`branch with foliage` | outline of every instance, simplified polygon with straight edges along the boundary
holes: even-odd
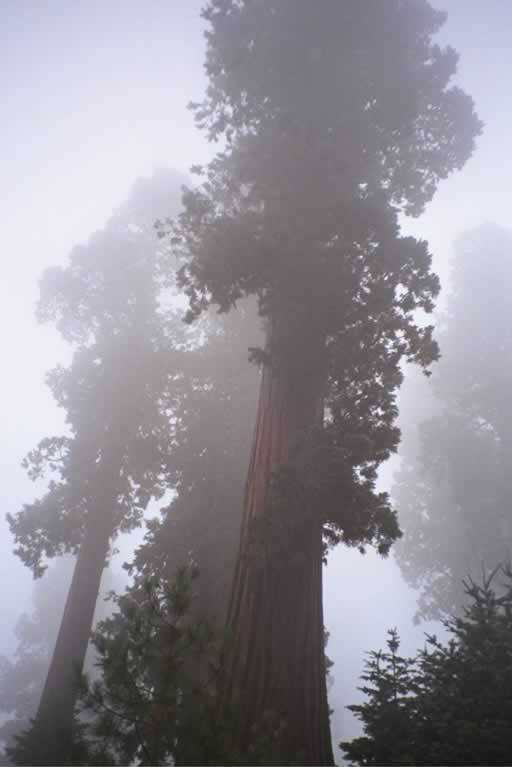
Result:
[[[226,668],[226,701],[249,699],[241,741],[271,700],[290,720],[289,754],[300,752],[305,763],[331,763],[323,645],[321,567],[326,541],[357,546],[373,545],[384,555],[400,532],[389,498],[376,490],[377,469],[398,444],[396,396],[402,378],[401,363],[411,360],[426,369],[438,354],[430,326],[418,320],[421,312],[430,313],[439,288],[426,243],[400,234],[399,213],[419,215],[441,181],[466,163],[481,127],[470,97],[451,83],[457,67],[457,53],[432,42],[446,18],[425,1],[325,0],[320,6],[307,0],[211,0],[202,13],[207,23],[207,90],[203,102],[193,106],[198,124],[212,140],[223,140],[223,148],[201,173],[203,185],[185,192],[183,213],[160,233],[170,233],[173,254],[182,261],[178,279],[189,300],[190,322],[212,305],[227,313],[242,297],[254,295],[267,327],[264,348],[251,354],[262,363],[261,392],[245,495],[242,533],[229,619],[234,637]]]
[[[278,764],[278,745],[283,726],[273,712],[267,712],[259,729],[254,731],[251,743],[247,744],[248,763],[241,754],[229,749],[233,729],[237,726],[236,712],[220,714],[219,687],[220,638],[205,620],[195,617],[194,601],[197,597],[197,566],[192,562],[180,568],[168,581],[140,578],[124,595],[112,597],[117,608],[112,617],[99,624],[93,638],[101,674],[100,679],[92,684],[84,677],[80,695],[85,743],[92,754],[105,753],[110,763],[122,765],[136,761],[140,765],[193,764]]]
[[[449,637],[448,642],[442,643],[434,636],[427,636],[426,647],[412,659],[400,656],[397,631],[390,632],[387,652],[372,652],[362,679],[366,684],[360,688],[367,698],[365,704],[348,706],[363,723],[365,735],[340,745],[352,765],[509,765],[512,746],[512,574],[510,569],[498,569],[483,579],[481,584],[468,580],[464,585],[468,603],[462,614],[445,620],[444,625]]]

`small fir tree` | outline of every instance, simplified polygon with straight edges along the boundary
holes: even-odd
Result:
[[[464,584],[469,602],[462,614],[443,621],[450,638],[442,643],[434,636],[427,636],[426,647],[413,658],[399,656],[398,634],[391,632],[387,653],[372,652],[362,679],[367,683],[361,688],[368,699],[362,704],[349,707],[363,723],[364,736],[340,745],[352,765],[509,765],[512,747],[512,572],[509,568],[486,575],[481,585],[470,580]]]

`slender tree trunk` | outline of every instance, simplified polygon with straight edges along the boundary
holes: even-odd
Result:
[[[35,731],[41,740],[41,747],[39,751],[40,760],[32,764],[51,765],[71,764],[70,758],[73,738],[74,712],[77,676],[82,671],[88,645],[102,575],[113,529],[113,525],[111,508],[100,508],[88,518],[84,538],[81,544],[67,598],[56,642],[35,721]]]
[[[282,763],[333,765],[326,686],[322,592],[322,526],[320,517],[290,509],[290,518],[280,531],[280,520],[270,517],[272,473],[288,464],[294,450],[307,431],[322,423],[325,379],[324,341],[305,332],[284,340],[287,347],[295,347],[296,352],[288,358],[277,351],[278,366],[264,365],[252,454],[247,479],[240,545],[228,619],[229,636],[225,667],[225,700],[241,719],[236,739],[242,748],[251,742],[265,712],[276,713],[285,724]],[[267,346],[271,351],[279,337],[274,324]],[[270,518],[270,528],[264,523]]]

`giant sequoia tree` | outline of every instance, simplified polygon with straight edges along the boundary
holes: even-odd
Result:
[[[512,532],[510,467],[512,463],[512,415],[509,402],[512,383],[512,306],[507,286],[512,284],[512,233],[494,225],[486,225],[461,237],[457,243],[452,275],[452,286],[440,327],[439,337],[443,357],[432,379],[434,415],[419,425],[418,438],[405,441],[404,460],[393,491],[406,534],[397,551],[398,562],[406,579],[421,590],[419,614],[429,618],[460,612],[465,600],[462,581],[469,573],[475,579],[510,558],[512,550]]]
[[[49,269],[41,280],[40,319],[54,321],[64,338],[75,347],[71,366],[58,368],[49,375],[49,383],[58,404],[66,410],[69,435],[44,439],[25,461],[30,475],[35,478],[48,470],[53,474],[47,493],[8,520],[18,545],[16,552],[37,576],[44,572],[44,560],[69,550],[78,556],[48,674],[37,713],[34,735],[16,755],[17,763],[66,764],[71,750],[76,673],[83,665],[102,573],[112,538],[120,531],[129,530],[141,523],[143,512],[151,498],[161,496],[165,489],[166,466],[171,443],[172,377],[185,341],[179,322],[169,323],[160,306],[160,285],[158,277],[158,250],[153,228],[154,217],[171,205],[177,209],[181,176],[163,171],[149,181],[138,181],[129,200],[85,246],[75,248],[66,267]]]
[[[437,355],[430,328],[416,324],[417,310],[431,311],[438,287],[425,242],[399,236],[398,213],[419,214],[442,178],[466,162],[480,127],[468,95],[448,85],[456,69],[456,53],[431,43],[445,17],[423,1],[325,0],[320,6],[307,0],[211,0],[203,13],[208,24],[206,69],[210,80],[205,101],[195,107],[197,120],[213,140],[223,138],[225,147],[209,165],[203,186],[184,195],[184,210],[172,237],[182,261],[181,282],[190,298],[190,320],[212,303],[227,312],[243,295],[256,294],[267,329],[266,347],[253,354],[263,367],[258,414],[246,488],[240,547],[229,614],[230,640],[225,659],[225,697],[240,710],[242,744],[265,710],[274,709],[287,723],[283,758],[315,764],[332,763],[323,653],[322,566],[325,539],[360,546],[372,544],[385,553],[400,531],[386,496],[375,492],[376,469],[397,445],[395,394],[401,379],[400,364],[405,358],[426,367]]]

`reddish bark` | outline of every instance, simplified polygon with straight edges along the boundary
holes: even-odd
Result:
[[[239,745],[244,746],[251,741],[251,728],[257,725],[264,711],[276,712],[286,723],[284,757],[294,763],[329,765],[334,764],[331,745],[325,671],[323,609],[322,604],[322,526],[320,516],[298,514],[280,545],[255,533],[259,528],[257,522],[269,514],[271,499],[271,483],[273,472],[287,464],[294,449],[306,430],[321,424],[325,373],[323,340],[302,334],[296,352],[287,358],[282,354],[275,355],[280,364],[264,365],[252,455],[247,478],[240,546],[228,619],[230,639],[225,664],[225,690],[227,703],[240,715]],[[276,337],[275,328],[267,348],[271,349]]]

